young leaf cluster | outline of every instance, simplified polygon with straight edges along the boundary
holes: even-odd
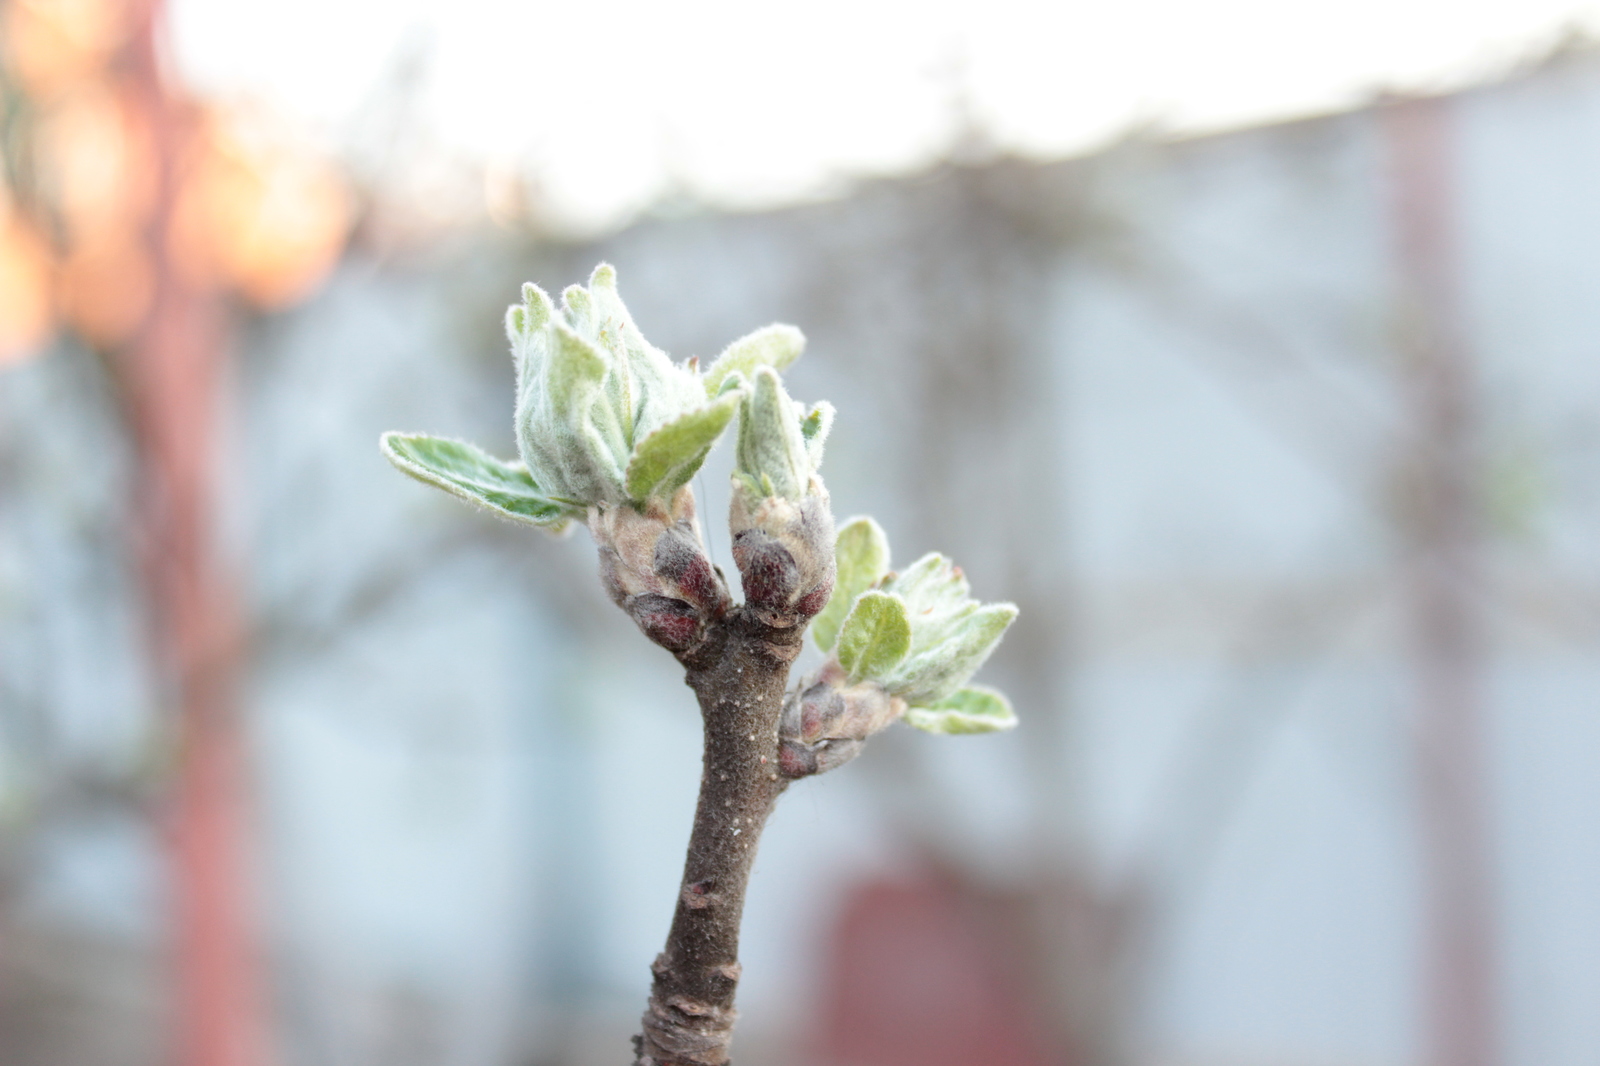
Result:
[[[1016,616],[1014,605],[976,602],[960,569],[938,554],[925,555],[900,574],[890,573],[888,538],[869,517],[847,522],[834,539],[826,489],[818,472],[834,411],[825,401],[808,409],[788,397],[779,375],[801,355],[805,339],[794,326],[770,325],[735,341],[703,371],[694,359],[680,365],[645,340],[618,294],[615,269],[601,263],[584,286],[569,286],[558,304],[531,282],[505,316],[517,379],[514,421],[520,459],[504,462],[465,442],[413,434],[385,434],[382,450],[401,471],[512,519],[559,531],[575,519],[589,524],[601,551],[603,584],[654,640],[680,653],[693,647],[731,604],[720,574],[706,556],[688,483],[736,415],[739,421],[729,524],[747,604],[769,625],[790,626],[815,618],[813,634],[830,659],[819,675],[830,690],[855,692],[855,720],[866,714],[878,728],[897,715],[930,732],[967,733],[1009,728],[1016,720],[1002,695],[966,685]]]
[[[506,463],[464,443],[421,435],[385,434],[382,450],[402,471],[509,518],[560,531],[572,519],[585,520],[590,507],[628,505],[641,512],[666,504],[697,473],[717,440],[755,393],[750,380],[790,365],[803,352],[804,338],[795,327],[773,324],[735,341],[702,372],[695,360],[679,365],[644,339],[618,294],[615,269],[601,263],[586,286],[572,285],[562,293],[559,307],[538,285],[525,284],[521,302],[507,309],[506,326],[516,372],[515,428],[520,460]]]
[[[888,540],[880,527],[871,518],[856,518],[840,529],[835,550],[838,572],[834,595],[812,629],[819,646],[830,651],[848,683],[869,682],[907,705],[906,723],[933,733],[988,732],[1013,727],[1016,719],[1004,696],[986,689],[965,687],[1016,617],[1017,607],[1008,603],[983,604],[971,598],[969,585],[961,570],[936,552],[924,556],[900,574],[890,573]]]
[[[834,416],[832,405],[822,401],[809,411],[788,397],[777,373],[768,366],[755,371],[753,389],[743,398],[736,461],[737,490],[752,498],[779,497],[798,502],[807,492],[821,463],[825,441]]]

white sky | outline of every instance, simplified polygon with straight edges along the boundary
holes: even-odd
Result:
[[[550,3],[503,0],[171,0],[174,49],[188,79],[213,93],[260,98],[342,140],[351,139],[405,55],[426,57],[417,108],[431,135],[450,151],[503,167],[531,168],[564,214],[592,225],[618,220],[656,197],[670,177],[721,203],[760,205],[812,194],[840,175],[880,173],[916,166],[950,141],[959,87],[1001,145],[1039,155],[1085,151],[1140,122],[1187,131],[1236,125],[1357,103],[1379,88],[1440,87],[1492,74],[1550,43],[1565,25],[1600,30],[1600,3],[1568,0],[1344,0],[1340,3],[1255,0],[1131,0],[1124,2],[812,0],[804,5],[707,0]]]

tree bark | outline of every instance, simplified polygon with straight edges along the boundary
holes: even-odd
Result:
[[[778,770],[778,732],[790,665],[801,649],[805,625],[778,628],[762,623],[750,609],[741,606],[713,625],[702,644],[679,657],[687,669],[686,681],[699,698],[705,729],[702,781],[676,910],[665,948],[652,966],[654,981],[641,1032],[635,1039],[636,1066],[723,1066],[730,1062],[731,1033],[737,1016],[733,1003],[740,971],[738,941],[746,887],[762,830],[776,800],[789,781]]]

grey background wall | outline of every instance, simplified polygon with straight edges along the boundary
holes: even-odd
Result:
[[[953,740],[887,735],[854,765],[786,796],[759,861],[747,925],[744,1044],[759,1061],[817,1061],[806,1023],[835,964],[827,932],[859,885],[940,868],[973,893],[1024,901],[1044,964],[1030,971],[1033,1003],[1107,1062],[1390,1065],[1421,1061],[1422,911],[1403,528],[1411,422],[1386,157],[1376,109],[1187,141],[1136,138],[1068,163],[974,157],[784,212],[732,215],[675,208],[592,245],[486,230],[407,257],[357,250],[310,305],[249,327],[235,352],[224,524],[251,603],[249,717],[258,826],[255,897],[266,930],[283,1061],[309,1064],[615,1062],[667,923],[695,786],[698,721],[673,669],[602,599],[585,533],[560,542],[493,523],[392,474],[374,447],[381,429],[428,429],[512,452],[501,312],[523,279],[557,290],[607,258],[643,331],[675,356],[704,355],[771,319],[801,324],[811,341],[791,388],[840,408],[825,470],[839,517],[870,511],[887,527],[900,563],[937,548],[959,561],[982,596],[1017,600],[1024,618],[988,668],[1024,718],[1014,735]],[[1486,512],[1479,588],[1501,1004],[1508,1064],[1588,1066],[1600,1047],[1600,744],[1600,61],[1583,53],[1451,98],[1455,240]],[[164,914],[153,791],[161,762],[162,708],[145,677],[124,523],[125,449],[92,359],[67,347],[0,377],[0,775],[6,806],[0,1032],[20,1063],[159,1062]],[[714,550],[724,558],[725,454],[699,485]]]

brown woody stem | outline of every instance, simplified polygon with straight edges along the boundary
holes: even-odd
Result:
[[[686,683],[698,694],[705,728],[702,782],[676,910],[665,948],[652,967],[654,981],[640,1036],[635,1036],[636,1066],[723,1066],[728,1063],[736,1012],[733,1005],[739,975],[738,942],[746,887],[762,829],[787,780],[778,771],[778,730],[790,665],[800,650],[805,625],[777,628],[761,622],[754,611],[740,606],[712,625],[702,643],[680,657],[687,669]]]

